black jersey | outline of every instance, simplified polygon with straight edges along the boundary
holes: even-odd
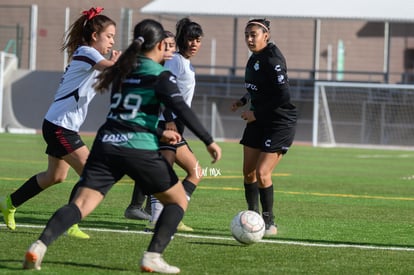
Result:
[[[287,123],[296,121],[296,107],[290,101],[290,94],[287,70],[286,61],[283,55],[277,46],[273,43],[269,43],[264,49],[258,53],[253,53],[247,62],[245,74],[245,86],[251,97],[251,110],[254,112],[257,122],[263,125]]]

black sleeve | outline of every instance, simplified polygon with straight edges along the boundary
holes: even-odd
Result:
[[[239,100],[242,102],[243,106],[247,104],[248,100],[249,102],[251,98],[250,92],[249,94],[248,92],[244,94],[243,97],[242,96]]]
[[[282,56],[277,56],[269,58],[268,71],[268,77],[270,81],[272,93],[273,100],[271,101],[276,105],[273,107],[278,107],[287,103],[289,103],[290,99],[289,83],[288,78],[287,69],[286,65]]]
[[[279,56],[273,56],[268,59],[268,61],[265,72],[266,84],[263,88],[262,94],[257,98],[256,103],[257,107],[254,111],[255,116],[258,121],[265,121],[270,119],[271,114],[277,110],[280,107],[286,104],[290,103],[290,91],[286,65],[285,64],[283,59]]]
[[[186,103],[183,98],[176,84],[176,79],[174,75],[167,70],[159,75],[159,78],[154,88],[156,97],[168,108],[172,110],[177,117],[201,140],[208,146],[209,145],[214,142],[213,138],[211,136],[198,119],[195,114]]]
[[[163,116],[166,122],[169,122],[174,121],[173,115],[173,111],[170,108],[166,107],[163,112]]]

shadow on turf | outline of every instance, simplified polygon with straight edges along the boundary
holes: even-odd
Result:
[[[98,269],[106,270],[111,271],[118,271],[120,272],[125,271],[130,271],[127,269],[116,268],[90,264],[86,264],[69,262],[57,261],[47,261],[47,260],[43,262],[44,265],[48,265],[53,264],[63,266],[69,266],[86,268],[90,268],[95,270]],[[22,266],[23,260],[8,259],[2,259],[1,261],[0,259],[0,263],[17,263],[21,266],[19,267],[10,267],[3,264],[0,264],[0,269],[17,270],[21,270]]]
[[[109,216],[105,219],[105,215],[99,214],[101,221],[96,221],[93,216],[88,217],[80,222],[80,228],[85,227],[105,229],[109,228],[116,230],[126,230],[124,229],[143,231],[148,222],[149,221],[143,220],[133,220],[124,218],[123,214],[118,217],[114,220],[114,216]],[[52,215],[48,216],[44,218],[39,217],[39,213],[29,211],[21,211],[16,214],[15,218],[18,229],[18,224],[30,224],[40,226],[45,226]]]
[[[388,247],[409,248],[414,248],[414,245],[391,244],[376,243],[360,242],[335,241],[329,240],[324,240],[304,239],[283,238],[272,238],[267,240],[274,240],[290,242],[296,242],[314,244],[327,244],[340,245],[361,246],[367,246],[384,247]]]
[[[200,245],[218,246],[234,247],[235,246],[239,247],[240,246],[245,246],[243,245],[235,242],[234,244],[225,243],[213,242],[201,242],[193,241],[189,241],[188,243]]]

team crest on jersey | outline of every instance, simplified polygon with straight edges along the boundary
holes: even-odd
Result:
[[[259,61],[256,61],[255,65],[253,67],[255,71],[258,71],[260,68]]]

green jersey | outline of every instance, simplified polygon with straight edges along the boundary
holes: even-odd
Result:
[[[157,128],[161,109],[164,104],[173,110],[196,135],[207,144],[211,143],[212,139],[208,132],[202,127],[190,109],[185,103],[177,87],[175,77],[161,65],[148,58],[140,56],[137,61],[139,65],[136,70],[129,74],[127,78],[122,81],[121,85],[116,86],[112,89],[110,110],[106,122],[99,131],[99,136],[101,142],[123,147],[135,149],[158,150],[158,140],[161,135],[161,131]]]

